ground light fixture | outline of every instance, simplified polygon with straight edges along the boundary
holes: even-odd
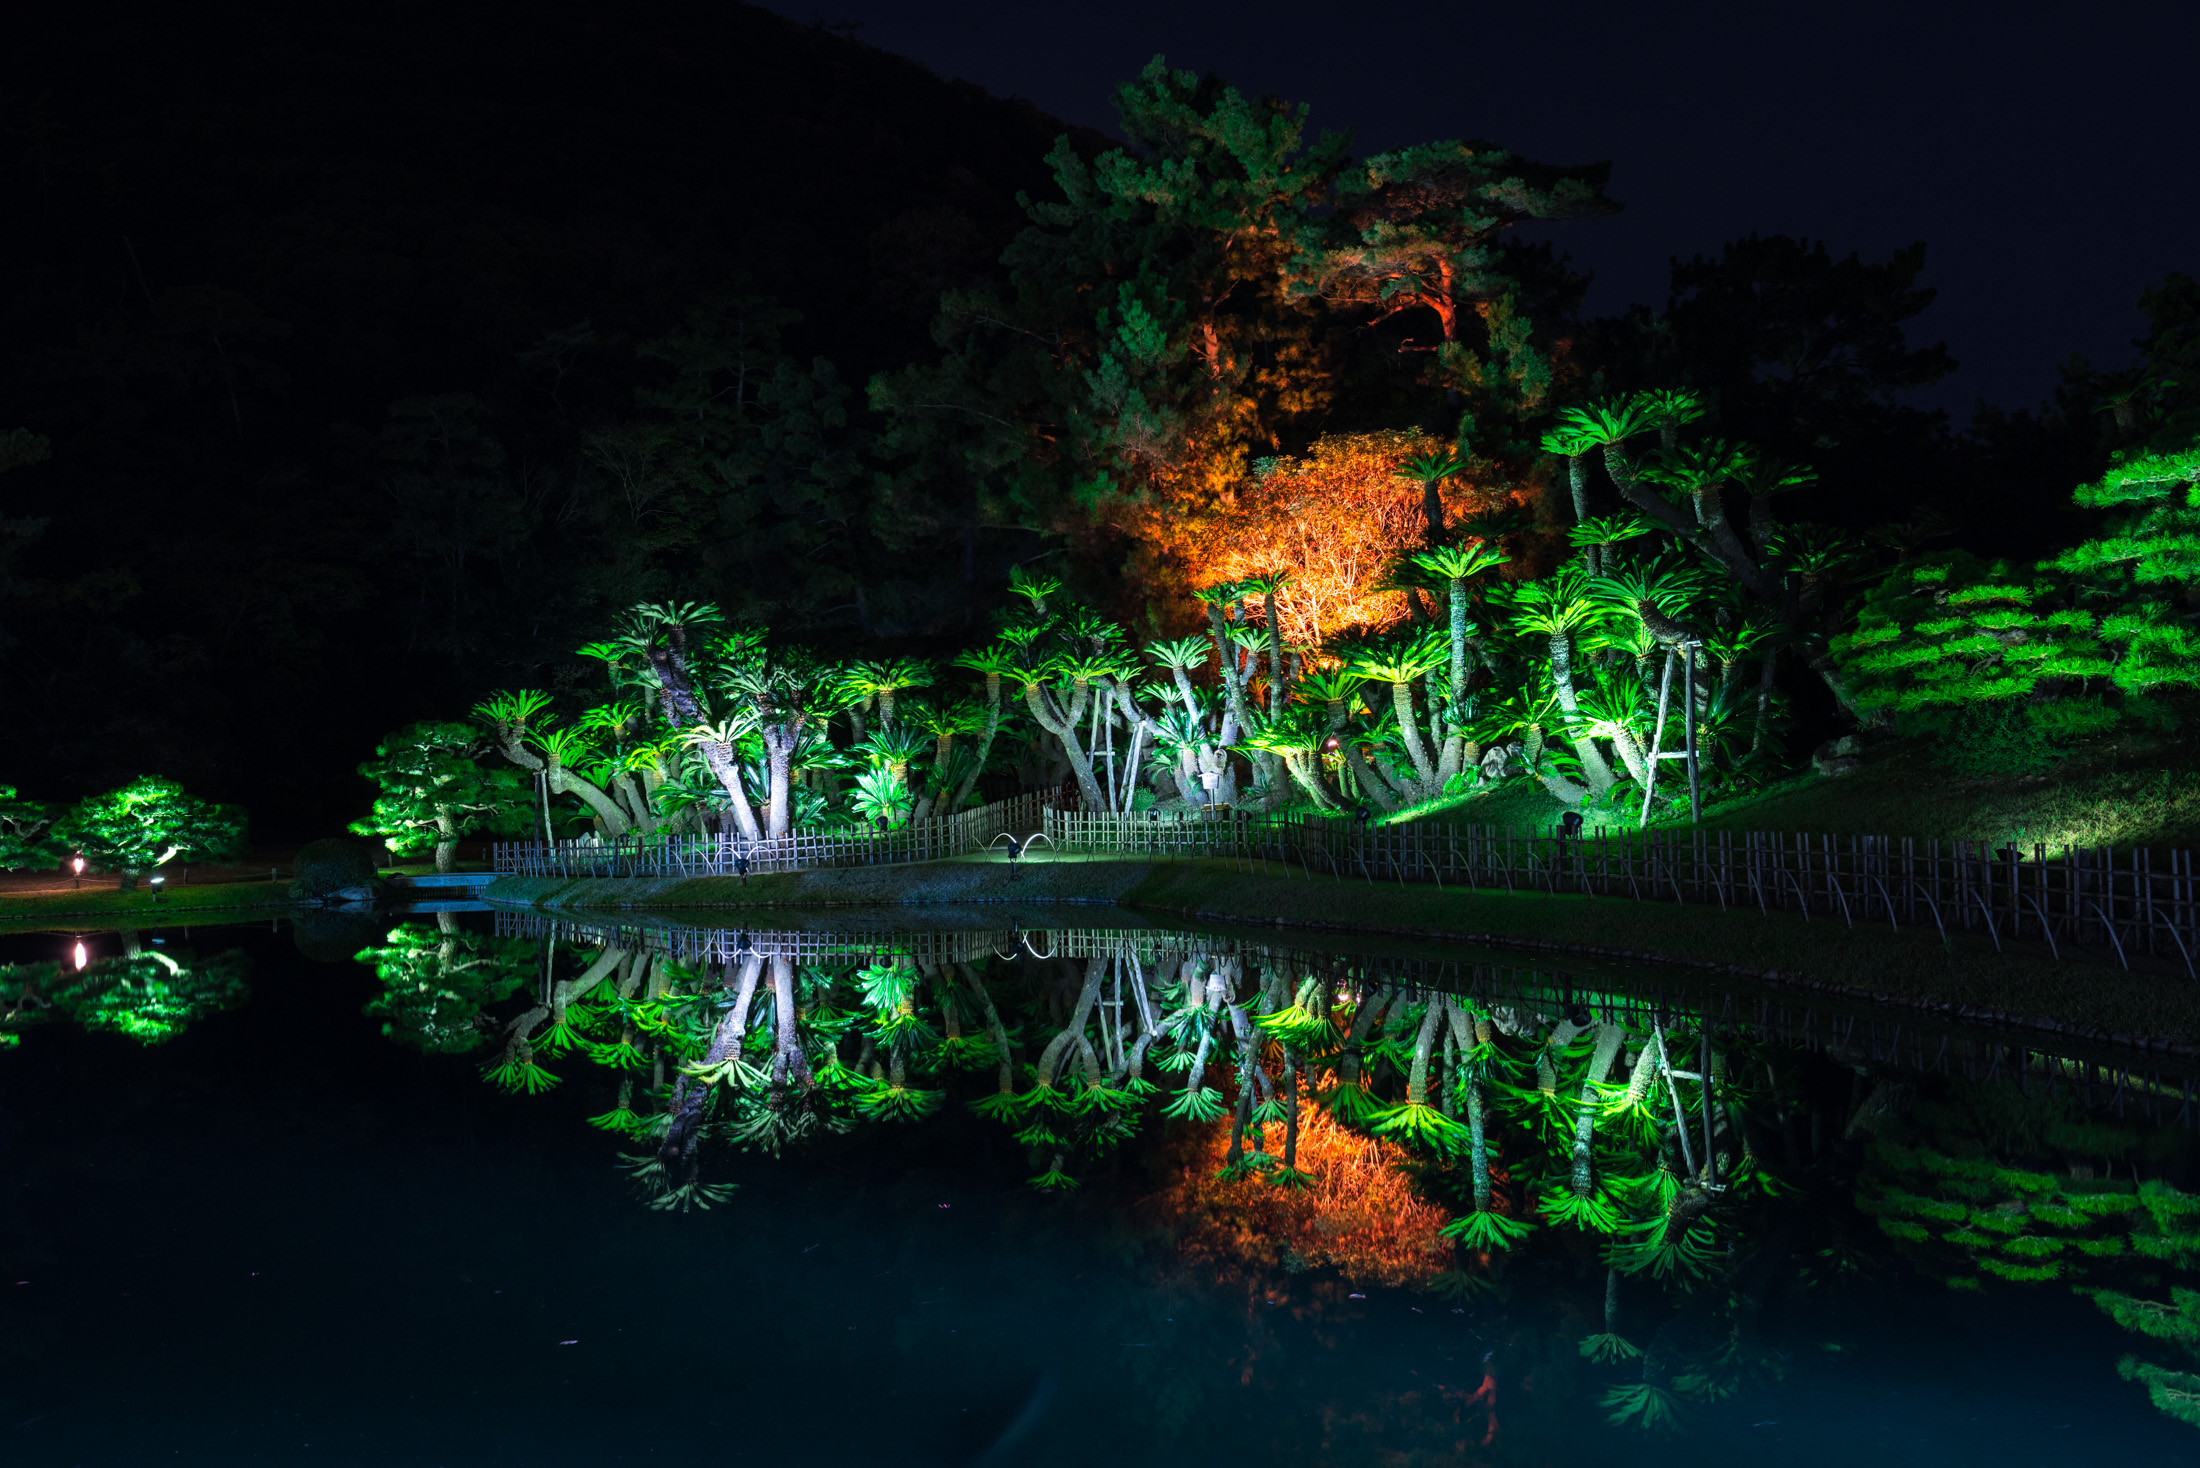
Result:
[[[76,887],[81,889],[81,878],[86,864],[84,856],[80,853],[73,857],[71,864]]]
[[[166,877],[158,872],[149,877],[149,886],[156,901],[160,897],[166,881]]]

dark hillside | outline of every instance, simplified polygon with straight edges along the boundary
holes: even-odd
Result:
[[[938,292],[984,274],[1021,221],[1016,191],[1044,189],[1057,121],[839,36],[737,5],[599,8],[555,5],[267,12],[36,7],[11,23],[0,122],[9,227],[0,233],[0,433],[20,425],[51,440],[52,458],[0,480],[0,514],[48,523],[14,555],[0,633],[15,713],[0,741],[0,763],[28,794],[63,799],[155,769],[254,808],[268,837],[319,830],[358,798],[331,785],[394,722],[463,705],[495,682],[535,679],[609,608],[663,590],[652,566],[711,562],[715,504],[651,505],[652,488],[579,451],[589,433],[632,416],[637,393],[692,365],[636,351],[678,333],[701,301],[733,301],[763,370],[784,361],[815,386],[817,422],[860,407],[871,371],[924,354]],[[860,502],[858,465],[834,482]]]

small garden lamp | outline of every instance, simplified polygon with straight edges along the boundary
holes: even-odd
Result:
[[[89,957],[86,945],[80,937],[75,943],[72,955],[75,969],[80,972],[87,967]]]
[[[83,855],[79,853],[73,857],[71,864],[76,887],[80,889],[81,885],[81,879],[86,863]]]
[[[150,876],[148,884],[156,901],[160,898],[166,879],[164,874],[156,872]]]

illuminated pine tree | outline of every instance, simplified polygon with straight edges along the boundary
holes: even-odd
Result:
[[[386,737],[377,747],[375,759],[359,765],[359,773],[381,786],[371,817],[351,824],[355,834],[381,836],[393,854],[401,856],[432,846],[437,872],[451,871],[459,838],[467,832],[525,824],[525,783],[514,769],[481,767],[476,757],[488,744],[481,730],[469,724],[431,721],[410,725]]]
[[[189,795],[178,782],[146,775],[117,790],[83,800],[56,823],[55,832],[107,868],[118,871],[123,890],[131,889],[140,873],[176,858],[216,858],[236,853],[243,845],[246,816],[240,808],[214,804]]]
[[[1995,729],[2031,728],[2045,752],[2060,738],[2093,732],[2115,721],[2115,711],[2077,695],[2086,679],[2104,679],[2114,671],[2091,615],[2050,584],[2017,578],[2004,563],[1988,564],[1964,552],[1948,552],[1907,563],[1891,572],[1860,605],[1855,629],[1830,644],[1859,708],[1959,741],[1977,741]]]
[[[1557,220],[1611,212],[1616,206],[1602,196],[1606,165],[1562,169],[1534,162],[1478,141],[1443,140],[1375,155],[1339,171],[1332,210],[1310,217],[1302,229],[1304,251],[1299,268],[1332,308],[1373,324],[1403,318],[1402,350],[1427,353],[1450,414],[1460,419],[1460,453],[1465,454],[1466,429],[1477,419],[1517,418],[1543,411],[1555,372],[1551,356],[1534,344],[1531,326],[1518,306],[1516,281],[1503,260],[1500,241],[1505,231],[1527,220]],[[1439,504],[1430,494],[1429,545],[1442,534]]]
[[[59,811],[43,803],[20,798],[14,786],[0,785],[0,869],[14,870],[51,865],[66,856],[67,847],[53,831]]]
[[[2043,563],[2047,567],[2082,577],[2113,604],[2101,621],[2101,638],[2119,652],[2111,676],[2118,688],[2139,695],[2159,688],[2200,686],[2200,503],[2200,443],[2175,452],[2136,455],[2120,462],[2099,480],[2075,491],[2076,502],[2084,508],[2113,511],[2106,533]]]

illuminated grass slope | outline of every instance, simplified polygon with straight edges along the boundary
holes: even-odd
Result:
[[[1805,775],[1753,797],[1731,801],[1706,812],[1705,824],[1716,829],[1800,831],[1951,838],[2031,845],[2200,848],[2200,755],[2189,736],[2125,734],[2084,744],[2045,775],[1965,777],[1939,767],[1919,743],[1866,751],[1861,769],[1838,780]]]
[[[1702,824],[1708,829],[1883,835],[2049,845],[2200,848],[2200,750],[2188,736],[2127,733],[2082,745],[2045,775],[1966,776],[1939,766],[1923,741],[1906,741],[1867,748],[1860,770],[1836,780],[1805,772],[1755,794],[1707,805]],[[1533,782],[1521,777],[1466,797],[1423,804],[1392,819],[1546,828],[1556,823],[1565,808]],[[1669,817],[1652,824],[1673,829],[1687,824]]]

